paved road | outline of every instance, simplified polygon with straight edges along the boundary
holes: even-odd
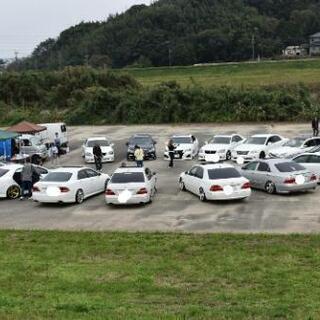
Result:
[[[180,173],[190,168],[194,162],[176,162],[175,169],[167,169],[168,162],[163,161],[160,156],[158,161],[151,161],[146,164],[154,171],[158,172],[159,181],[158,194],[151,205],[126,207],[107,207],[104,202],[104,195],[100,195],[89,199],[81,205],[43,205],[28,201],[18,201],[0,200],[0,228],[9,229],[50,229],[73,230],[118,230],[141,231],[172,231],[195,232],[244,232],[248,233],[263,232],[269,233],[320,232],[320,211],[319,200],[320,190],[303,194],[285,196],[275,195],[271,196],[259,191],[254,191],[252,197],[245,201],[205,203],[200,203],[198,199],[191,194],[179,191],[177,181]],[[104,165],[104,171],[111,174],[125,158],[125,143],[130,135],[137,132],[147,132],[153,134],[158,143],[157,147],[159,156],[163,153],[165,142],[171,133],[194,133],[202,143],[215,133],[223,133],[236,131],[244,135],[267,132],[276,132],[288,137],[307,132],[308,125],[258,125],[247,124],[224,126],[212,125],[194,125],[177,127],[161,126],[140,126],[90,127],[78,127],[70,128],[71,152],[62,159],[62,164],[76,165],[83,164],[80,151],[81,144],[86,137],[96,135],[105,135],[111,138],[116,145],[116,163]]]

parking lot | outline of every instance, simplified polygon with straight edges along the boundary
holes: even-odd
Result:
[[[158,173],[158,192],[152,204],[143,206],[117,207],[109,207],[105,205],[103,194],[86,200],[82,205],[43,205],[28,201],[18,201],[0,200],[0,227],[4,229],[46,229],[79,230],[173,231],[196,232],[249,232],[281,233],[320,232],[320,209],[319,202],[320,190],[301,194],[289,195],[269,195],[260,191],[253,191],[252,197],[245,201],[201,203],[196,196],[189,193],[181,192],[178,187],[178,178],[180,173],[190,168],[197,161],[176,162],[173,169],[168,169],[168,162],[163,160],[163,154],[165,143],[170,135],[176,133],[191,133],[197,136],[201,145],[214,134],[232,132],[237,132],[245,136],[256,133],[278,133],[286,137],[308,133],[309,124],[281,124],[273,125],[235,124],[233,125],[205,125],[167,126],[123,126],[89,127],[69,127],[70,153],[61,158],[61,165],[84,165],[81,155],[81,146],[85,138],[98,135],[108,136],[115,145],[116,161],[111,164],[104,164],[103,171],[111,175],[121,162],[125,161],[126,155],[126,143],[131,134],[144,132],[152,134],[157,142],[158,161],[145,162],[145,166]]]

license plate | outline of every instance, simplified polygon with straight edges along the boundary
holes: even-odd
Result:
[[[174,157],[174,158],[178,159],[176,158],[180,158],[180,155],[179,154],[175,154]]]

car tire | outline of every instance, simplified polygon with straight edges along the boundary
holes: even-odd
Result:
[[[19,198],[21,194],[21,190],[20,187],[14,185],[9,187],[6,194],[7,194],[7,198],[11,200],[13,200]]]
[[[226,160],[229,161],[231,160],[232,156],[231,151],[228,150],[226,154]]]
[[[84,201],[84,193],[82,189],[80,189],[76,192],[75,201],[78,204],[82,204]]]
[[[153,160],[157,160],[157,155],[155,154],[154,153]]]
[[[181,191],[186,191],[186,188],[184,183],[182,179],[180,179],[179,183],[179,187]]]
[[[266,155],[265,152],[261,152],[259,156],[259,159],[265,159]]]
[[[276,193],[276,188],[275,184],[271,181],[268,181],[265,186],[265,190],[268,194],[272,194]]]
[[[200,201],[205,202],[207,200],[206,197],[204,190],[201,188],[199,190],[199,197]]]

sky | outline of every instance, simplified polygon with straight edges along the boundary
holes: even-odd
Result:
[[[98,21],[105,20],[111,14],[124,11],[136,4],[150,4],[152,0],[0,0],[0,58],[12,58],[16,56],[23,57],[29,55],[38,44],[50,37],[55,38],[64,30],[83,21]]]

